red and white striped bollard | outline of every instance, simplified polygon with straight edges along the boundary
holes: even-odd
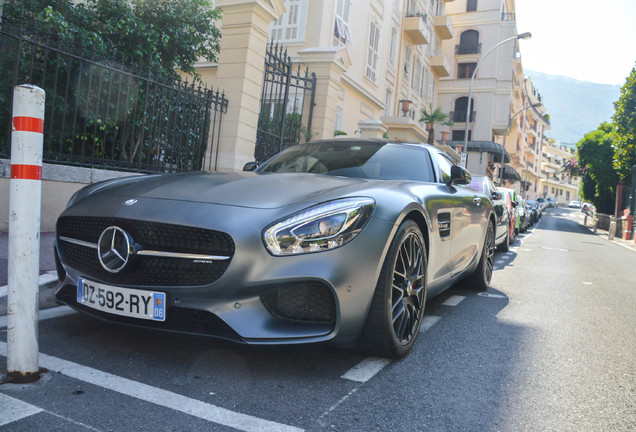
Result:
[[[11,149],[11,168],[9,214],[8,312],[7,367],[7,377],[14,382],[32,382],[39,379],[38,312],[40,233],[42,160],[43,146],[43,128],[45,93],[42,89],[31,85],[21,85],[14,88]]]

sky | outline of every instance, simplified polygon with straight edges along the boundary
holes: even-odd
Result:
[[[517,32],[532,32],[532,39],[519,41],[523,68],[552,75],[561,75],[583,81],[622,86],[636,64],[636,0],[516,0]]]

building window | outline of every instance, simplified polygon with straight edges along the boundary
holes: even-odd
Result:
[[[476,62],[472,62],[468,63],[459,63],[458,66],[458,74],[457,78],[460,79],[470,79],[475,70],[476,66]]]
[[[349,4],[349,0],[336,0],[335,20],[334,31],[334,36],[341,42],[345,44],[352,43],[352,40],[348,24]]]
[[[307,0],[285,0],[286,11],[280,16],[278,20],[272,23],[270,27],[270,39],[275,41],[286,42],[296,42],[304,40],[304,31],[306,22]]]
[[[454,110],[451,114],[451,121],[456,122],[466,122],[467,119],[468,97],[461,97],[456,100],[454,106]],[[471,101],[471,109],[470,122],[475,122],[475,112],[474,110],[475,102],[473,98]]]
[[[395,64],[395,56],[397,37],[397,28],[393,27],[392,30],[390,39],[389,52],[389,64],[392,66],[396,65]]]
[[[386,91],[385,100],[385,107],[383,115],[386,116],[392,116],[393,114],[392,97],[392,93],[391,89],[387,89]]]
[[[366,77],[375,82],[377,78],[377,67],[379,47],[380,34],[380,30],[379,25],[374,19],[370,23],[369,37],[368,41],[367,56],[367,61],[365,73]]]
[[[421,80],[422,68],[422,64],[419,59],[415,60],[413,75],[412,80],[412,86],[416,93],[420,93]]]
[[[452,133],[452,141],[464,141],[465,131],[466,130],[453,130]],[[472,132],[470,129],[468,132],[468,141],[472,140]]]
[[[476,11],[477,9],[477,0],[467,0],[466,9],[467,12]]]
[[[343,129],[344,112],[343,108],[338,106],[336,108],[335,127],[335,131],[342,131]]]
[[[404,80],[405,84],[410,82],[411,70],[411,50],[410,46],[406,43],[405,49],[404,70]]]
[[[479,32],[476,30],[465,30],[460,36],[460,43],[456,47],[456,55],[479,54],[481,53],[481,45],[479,42]]]

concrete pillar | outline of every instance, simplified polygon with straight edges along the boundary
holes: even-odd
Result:
[[[305,49],[298,52],[298,61],[308,66],[310,72],[314,72],[317,78],[311,131],[313,139],[325,139],[333,137],[335,126],[337,99],[340,92],[340,79],[343,73],[350,67],[351,63],[345,47],[339,47],[315,48]]]
[[[241,170],[246,162],[254,160],[254,152],[264,73],[264,60],[270,23],[278,18],[285,10],[282,0],[216,0],[216,6],[223,11],[221,46],[215,86],[224,90],[229,101],[228,110],[224,116],[219,143],[219,154],[216,166],[220,171]],[[213,157],[216,149],[208,149],[208,157]]]
[[[369,119],[358,122],[358,126],[360,131],[360,136],[364,138],[383,138],[388,129],[380,120],[374,119]]]

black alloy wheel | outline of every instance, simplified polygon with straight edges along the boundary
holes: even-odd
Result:
[[[466,282],[469,287],[478,291],[486,291],[492,279],[494,268],[495,242],[494,226],[493,223],[489,222],[486,232],[481,257],[477,267]]]
[[[359,344],[367,351],[376,356],[393,358],[404,357],[414,344],[419,332],[423,318],[426,299],[426,277],[427,265],[426,248],[420,228],[415,222],[408,220],[399,227],[383,265],[367,319]]]

